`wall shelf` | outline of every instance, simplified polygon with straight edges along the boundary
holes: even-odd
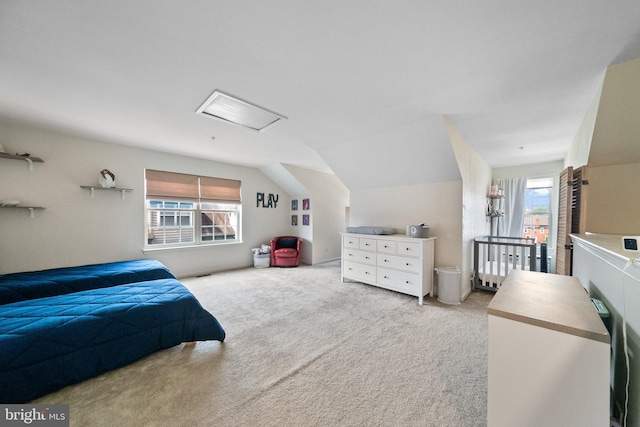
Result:
[[[121,196],[124,201],[125,195],[125,193],[134,191],[133,190],[133,189],[126,188],[112,187],[114,188],[109,187],[107,188],[96,186],[80,186],[81,188],[90,190],[92,199],[95,195],[95,190],[102,191],[116,191],[121,193]]]
[[[504,216],[502,204],[502,200],[506,197],[503,195],[488,195],[487,197],[488,201],[487,206],[487,216],[492,218],[496,217],[500,217]]]
[[[35,214],[35,210],[44,210],[45,208],[46,207],[37,206],[33,206],[13,205],[0,205],[0,208],[5,209],[24,209],[29,210],[30,216],[32,218],[34,218]]]
[[[44,163],[44,162],[41,158],[29,156],[13,155],[5,153],[0,153],[0,158],[2,158],[14,160],[20,160],[25,161],[28,163],[30,170],[33,170],[33,163],[36,162],[40,163]]]
[[[502,205],[505,197],[504,195],[489,194],[487,197],[487,210],[486,215],[490,222],[490,234],[498,237],[499,233],[500,225],[499,227],[500,218],[504,217],[504,210]]]

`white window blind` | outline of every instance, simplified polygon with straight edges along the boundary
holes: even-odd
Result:
[[[148,169],[145,171],[146,183],[146,194],[147,198],[174,199],[185,199],[197,201],[220,203],[241,203],[241,181],[220,178],[206,177],[195,175],[170,172]]]

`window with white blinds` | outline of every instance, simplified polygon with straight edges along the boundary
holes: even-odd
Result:
[[[146,169],[145,174],[145,217],[147,229],[146,247],[165,247],[240,242],[241,204],[241,181],[235,180]]]

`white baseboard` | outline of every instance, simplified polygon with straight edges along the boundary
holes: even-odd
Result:
[[[332,262],[339,261],[342,259],[339,257],[335,258],[333,258],[319,261],[313,264],[314,265],[322,264]]]

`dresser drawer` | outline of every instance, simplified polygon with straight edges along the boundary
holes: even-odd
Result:
[[[346,261],[350,261],[368,264],[371,265],[375,265],[376,261],[375,254],[370,252],[357,250],[348,248],[345,248],[343,252],[344,260]]]
[[[420,273],[422,266],[420,259],[416,258],[408,257],[404,257],[395,255],[381,254],[377,254],[377,265],[384,268],[390,268],[402,270],[407,271],[414,273]]]
[[[398,246],[397,251],[398,255],[407,256],[420,257],[420,248],[421,246],[419,242],[398,242]]]
[[[384,253],[395,254],[397,245],[395,241],[385,240],[378,240],[377,243],[377,251],[380,252]]]
[[[367,238],[360,238],[359,241],[359,249],[371,251],[375,251],[376,249],[376,241],[375,239]]]
[[[352,248],[357,249],[359,246],[359,240],[357,237],[347,236],[343,236],[343,247],[348,248]]]
[[[343,261],[343,276],[360,281],[371,283],[375,283],[376,279],[376,267],[373,265],[369,265],[348,261]]]
[[[377,268],[377,281],[380,286],[400,291],[411,295],[418,296],[421,288],[420,276],[419,274],[383,268]]]

